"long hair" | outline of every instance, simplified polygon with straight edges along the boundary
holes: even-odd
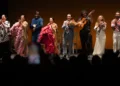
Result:
[[[88,15],[88,12],[86,10],[82,10],[80,15],[82,19],[84,16],[84,14]]]
[[[104,19],[103,15],[99,15],[96,23],[97,26],[100,22],[99,17],[102,17],[102,21],[105,22],[105,17]]]
[[[99,17],[102,17],[102,21],[105,22],[105,17],[104,19],[103,15],[99,15],[97,21],[99,24],[100,20],[99,22]]]

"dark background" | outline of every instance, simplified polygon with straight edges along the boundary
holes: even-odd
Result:
[[[108,25],[106,32],[107,37],[106,44],[106,48],[108,49],[112,49],[112,30],[110,26],[111,21],[114,17],[114,15],[116,11],[120,11],[120,0],[9,0],[7,4],[7,0],[3,0],[2,5],[0,7],[1,12],[0,13],[1,14],[6,13],[4,14],[8,15],[8,18],[11,23],[11,25],[16,22],[20,15],[24,14],[26,16],[26,20],[30,23],[31,19],[33,18],[36,10],[39,10],[40,12],[41,17],[44,19],[44,24],[45,26],[48,22],[49,17],[51,17],[51,16],[55,18],[55,22],[58,24],[59,28],[60,35],[62,35],[62,31],[61,26],[63,22],[66,18],[66,15],[69,13],[71,13],[74,19],[77,21],[80,15],[81,10],[85,9],[89,11],[92,11],[90,10],[95,9],[96,11],[93,15],[94,22],[93,22],[92,26],[92,30],[91,32],[93,36],[93,45],[94,47],[96,33],[95,32],[93,29],[94,26],[98,16],[101,15],[103,15],[105,18]],[[79,31],[77,27],[75,30],[76,37],[75,42],[77,42],[79,49],[81,46],[79,38],[79,34],[78,33]],[[29,41],[31,41],[31,31],[29,31]]]
[[[5,14],[8,16],[8,0],[1,0],[0,5],[0,15]]]

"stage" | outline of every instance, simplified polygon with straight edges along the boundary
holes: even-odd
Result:
[[[106,51],[102,58],[100,58],[97,56],[93,56],[92,60],[88,60],[88,59],[87,55],[80,52],[81,53],[70,55],[72,56],[68,58],[70,59],[63,57],[63,55],[55,56],[54,59],[55,63],[54,65],[50,63],[50,62],[47,55],[43,54],[40,55],[40,62],[41,60],[40,64],[41,66],[45,66],[46,67],[51,65],[60,67],[64,67],[66,66],[71,67],[75,66],[74,67],[82,66],[91,65],[113,65],[120,64],[120,58],[117,57],[119,53],[114,54],[112,50],[106,50]],[[25,65],[29,65],[28,62],[28,58],[24,58],[19,56],[16,56],[15,59],[11,59],[10,56],[11,55],[6,54],[0,62],[0,64],[6,64],[10,65],[13,64],[15,65],[20,64]]]

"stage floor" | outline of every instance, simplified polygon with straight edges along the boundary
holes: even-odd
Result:
[[[87,55],[80,52],[81,53],[71,55],[71,57],[63,57],[63,56],[62,54],[56,57],[54,57],[55,63],[55,65],[64,65],[68,64],[77,65],[84,65],[99,64],[120,64],[120,58],[118,58],[119,53],[118,52],[115,54],[114,55],[113,50],[106,50],[105,53],[102,58],[97,57],[99,56],[94,56],[91,61],[89,60],[88,59]],[[23,64],[28,65],[28,60],[27,58],[19,57],[14,58],[16,59],[11,59],[9,55],[6,55],[1,61],[0,59],[0,64]],[[41,65],[51,65],[48,58],[46,56],[42,56],[40,57],[41,61]]]

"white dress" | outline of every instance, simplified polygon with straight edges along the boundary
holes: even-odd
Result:
[[[102,56],[104,54],[105,50],[106,36],[105,32],[106,26],[105,24],[105,26],[101,28],[96,26],[95,25],[94,30],[96,30],[96,40],[93,54],[94,55]],[[100,29],[101,29],[101,30],[100,31]]]

